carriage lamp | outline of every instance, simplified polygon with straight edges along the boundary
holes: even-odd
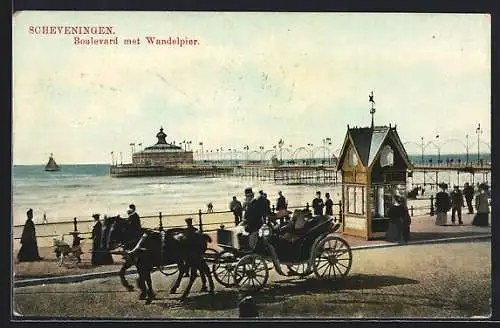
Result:
[[[263,237],[268,238],[270,236],[271,232],[269,226],[265,225],[261,227],[258,232],[259,237]]]

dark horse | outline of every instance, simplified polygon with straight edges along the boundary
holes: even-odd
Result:
[[[183,229],[170,229],[162,232],[153,230],[144,229],[147,236],[143,241],[140,249],[132,254],[126,255],[124,263],[120,271],[120,278],[123,286],[130,290],[134,288],[125,280],[125,271],[133,265],[136,266],[138,274],[138,286],[141,290],[140,299],[146,299],[148,305],[155,296],[152,286],[151,273],[154,268],[166,265],[177,264],[179,271],[178,277],[171,288],[170,293],[175,293],[180,284],[182,277],[190,270],[190,279],[188,285],[181,296],[181,300],[186,298],[197,276],[195,272],[200,271],[203,285],[202,290],[206,290],[205,276],[209,279],[209,291],[212,295],[214,291],[214,285],[209,268],[204,258],[204,254],[207,248],[207,243],[211,241],[210,236],[195,232],[188,232]],[[108,249],[112,249],[120,245],[129,250],[134,242],[130,235],[128,222],[124,219],[119,217],[108,218],[111,223],[107,241]]]

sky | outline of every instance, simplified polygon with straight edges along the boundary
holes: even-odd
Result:
[[[294,149],[311,144],[321,146],[325,138],[332,138],[332,152],[341,148],[348,126],[369,126],[371,121],[368,93],[375,92],[375,125],[395,125],[408,153],[420,154],[420,143],[423,136],[426,154],[436,152],[435,142],[439,144],[441,153],[464,152],[466,140],[477,151],[476,125],[481,124],[480,151],[489,152],[491,117],[490,93],[491,31],[490,15],[481,14],[268,13],[168,12],[25,12],[15,13],[13,20],[13,164],[45,164],[51,152],[59,164],[111,163],[111,151],[122,154],[124,162],[130,162],[132,142],[149,146],[157,142],[155,136],[161,125],[165,130],[168,142],[192,141],[192,150],[199,150],[202,141],[204,150],[258,148],[270,149],[282,139],[285,146]],[[74,35],[31,34],[29,26],[111,26],[115,35],[92,35],[95,39],[118,37],[119,45],[74,45]],[[147,45],[146,36],[197,39],[197,46]],[[124,39],[138,39],[140,45],[124,45]],[[87,39],[91,35],[76,35]]]

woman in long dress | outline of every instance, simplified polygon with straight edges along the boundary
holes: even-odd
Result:
[[[475,198],[476,215],[475,215],[473,220],[472,225],[479,226],[489,226],[489,222],[488,216],[490,211],[488,201],[488,192],[487,194],[488,186],[485,184],[481,184],[479,187],[479,194]]]
[[[22,232],[21,241],[22,246],[21,247],[18,254],[18,261],[38,261],[44,259],[39,256],[39,254],[36,237],[35,225],[33,221],[33,210],[30,208],[27,212],[27,219]]]
[[[411,220],[406,207],[405,204],[404,198],[400,196],[395,196],[394,199],[393,205],[388,211],[387,215],[390,219],[388,228],[386,232],[386,240],[393,242],[408,241],[409,239],[410,228]]]

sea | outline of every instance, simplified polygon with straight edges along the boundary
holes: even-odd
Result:
[[[159,212],[171,214],[197,213],[199,209],[205,211],[209,202],[213,203],[214,211],[227,211],[233,195],[242,201],[245,187],[252,187],[255,193],[263,189],[274,204],[278,191],[282,191],[290,206],[304,206],[314,198],[316,191],[329,192],[334,202],[341,200],[341,190],[339,185],[331,184],[305,185],[285,185],[249,177],[227,177],[179,176],[127,178],[113,178],[109,176],[109,164],[82,164],[66,165],[62,164],[59,172],[46,172],[43,165],[14,165],[12,175],[12,225],[21,225],[25,222],[27,208],[33,208],[35,223],[42,223],[44,214],[49,223],[71,221],[75,216],[80,220],[91,220],[92,214],[111,215],[119,214],[125,217],[129,204],[134,203],[140,216],[155,215]],[[439,182],[445,182],[451,185],[456,184],[463,186],[463,182],[473,182],[469,173],[443,172],[438,175]],[[491,182],[491,174],[476,174],[474,182]],[[408,185],[423,183],[423,177],[415,173],[408,181]],[[441,155],[442,159],[449,157],[465,161],[465,154]],[[426,174],[426,183],[435,182],[435,174]],[[410,156],[410,160],[416,163],[420,161],[420,156]],[[431,156],[426,156],[426,163]]]

